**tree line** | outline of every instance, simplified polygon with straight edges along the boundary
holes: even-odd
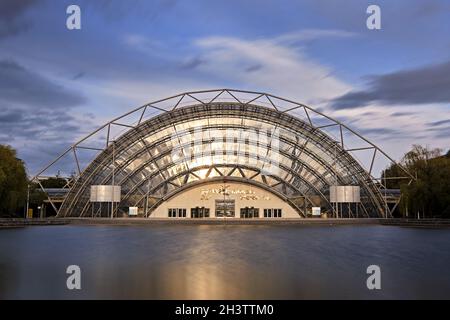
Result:
[[[26,199],[27,191],[27,184],[28,184],[26,171],[23,161],[17,158],[16,151],[9,146],[0,145],[0,216],[14,216],[19,208],[23,208]]]
[[[29,183],[24,162],[18,158],[15,150],[9,146],[0,144],[0,217],[24,217],[26,208],[27,198],[28,198],[30,208],[34,209],[35,214],[37,211],[37,207],[40,206],[47,197],[37,183]],[[66,180],[58,177],[52,177],[40,182],[44,188],[61,188],[66,184]],[[29,195],[28,193],[29,186]]]
[[[387,188],[401,190],[401,200],[398,207],[398,214],[403,217],[416,218],[450,218],[450,150],[444,155],[441,149],[432,149],[418,145],[413,145],[412,149],[404,155],[399,163],[405,168],[414,176],[416,180],[409,183],[409,179],[394,180],[388,179],[394,177],[401,177],[406,175],[401,168],[393,164],[383,171],[382,178],[386,178],[384,181]]]

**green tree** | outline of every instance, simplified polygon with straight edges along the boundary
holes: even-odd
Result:
[[[27,187],[27,179],[24,162],[16,157],[16,151],[9,146],[0,145],[0,216],[9,216],[18,214],[18,210],[23,208],[26,199]]]
[[[58,177],[50,177],[46,179],[41,181],[42,186],[45,188],[63,188],[67,183],[66,179],[62,178],[57,176]]]
[[[36,212],[38,211],[37,207],[42,205],[43,201],[47,199],[47,195],[43,192],[40,186],[36,183],[30,183],[30,188],[29,207],[31,208]]]
[[[450,151],[443,157],[440,149],[429,149],[418,145],[414,145],[411,151],[407,152],[400,162],[417,180],[410,184],[408,180],[387,180],[387,188],[401,188],[402,198],[400,208],[403,216],[433,218],[437,217],[444,218],[450,218]],[[404,176],[398,166],[392,165],[383,172],[383,177],[387,178],[392,177]]]

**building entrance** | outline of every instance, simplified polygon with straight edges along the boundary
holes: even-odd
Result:
[[[233,199],[225,199],[223,200],[215,200],[215,213],[216,217],[235,217],[235,200]]]
[[[243,218],[259,218],[259,208],[250,207],[240,208],[240,217]]]
[[[197,207],[195,208],[191,208],[191,218],[209,218],[209,208],[201,207]]]

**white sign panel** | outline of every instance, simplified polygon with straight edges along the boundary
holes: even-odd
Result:
[[[358,186],[330,186],[330,202],[337,203],[359,203],[360,201],[360,187]]]
[[[129,216],[137,216],[138,214],[138,207],[129,207]]]
[[[312,215],[315,216],[320,216],[321,214],[321,207],[312,207]]]
[[[107,185],[92,185],[91,188],[90,197],[90,201],[93,202],[120,202],[121,198],[121,187],[119,186]]]

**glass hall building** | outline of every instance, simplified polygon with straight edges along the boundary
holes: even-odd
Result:
[[[185,219],[226,218],[265,219],[306,218],[318,209],[328,217],[388,217],[393,209],[383,196],[384,182],[374,175],[393,160],[381,149],[344,124],[303,104],[264,93],[226,89],[219,89],[184,93],[146,104],[112,120],[74,144],[34,178],[60,168],[59,163],[70,164],[66,171],[75,170],[76,174],[60,207],[55,207],[59,217],[124,217],[130,214],[150,218]],[[97,196],[97,187],[110,186],[117,194]],[[349,191],[358,193],[349,197],[344,193]],[[333,186],[341,193],[332,195]],[[404,169],[405,177],[412,179],[411,175]],[[89,159],[85,152],[92,152]]]

